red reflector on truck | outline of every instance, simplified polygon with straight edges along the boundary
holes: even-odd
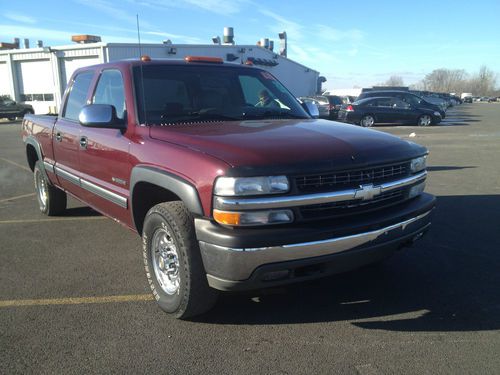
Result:
[[[221,58],[214,57],[194,56],[186,56],[185,59],[186,62],[195,62],[214,63],[223,63],[223,59]]]

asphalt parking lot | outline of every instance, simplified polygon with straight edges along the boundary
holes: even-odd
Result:
[[[307,284],[252,294],[222,296],[213,312],[190,322],[170,319],[152,302],[142,264],[139,237],[121,226],[72,200],[66,216],[54,218],[45,217],[38,212],[32,181],[19,134],[21,124],[0,120],[0,374],[107,373],[230,374],[471,374],[499,374],[500,368],[500,103],[473,103],[453,108],[440,126],[424,128],[405,126],[376,128],[428,146],[430,151],[427,190],[439,197],[431,231],[413,247],[397,254],[383,264]]]

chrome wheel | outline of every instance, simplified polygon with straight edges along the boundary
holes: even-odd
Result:
[[[47,182],[42,173],[38,168],[36,168],[34,174],[35,186],[37,197],[40,207],[41,211],[45,211],[47,207],[48,201],[48,186]]]
[[[421,126],[428,126],[432,123],[432,119],[430,115],[423,115],[419,118],[418,125]]]
[[[153,257],[153,266],[156,278],[163,291],[169,295],[173,295],[179,291],[180,283],[180,273],[179,275],[180,265],[175,240],[169,231],[164,227],[155,230],[152,241]]]
[[[364,127],[369,127],[373,126],[375,122],[374,117],[370,115],[365,115],[361,120],[360,124]]]

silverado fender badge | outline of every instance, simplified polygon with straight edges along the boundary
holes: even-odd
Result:
[[[372,184],[366,184],[364,185],[360,185],[360,188],[355,191],[355,195],[354,196],[355,199],[370,200],[381,193],[381,187],[379,186],[375,186]]]

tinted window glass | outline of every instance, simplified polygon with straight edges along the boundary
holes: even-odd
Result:
[[[67,100],[65,111],[63,117],[73,120],[77,120],[81,109],[86,103],[86,99],[88,92],[94,73],[93,71],[88,71],[79,74],[76,76]]]
[[[134,81],[135,85],[138,111],[141,123],[159,124],[163,123],[186,122],[192,123],[198,120],[210,119],[223,120],[234,120],[280,116],[307,118],[307,115],[293,96],[269,73],[255,69],[216,66],[212,67],[205,66],[145,65],[142,70],[138,67],[134,68]]]
[[[102,72],[94,96],[93,103],[98,104],[107,104],[115,106],[117,116],[120,120],[124,118],[125,110],[125,97],[123,81],[121,73],[117,70],[107,70]]]
[[[391,98],[382,98],[377,100],[377,106],[380,107],[392,107],[393,101]]]

